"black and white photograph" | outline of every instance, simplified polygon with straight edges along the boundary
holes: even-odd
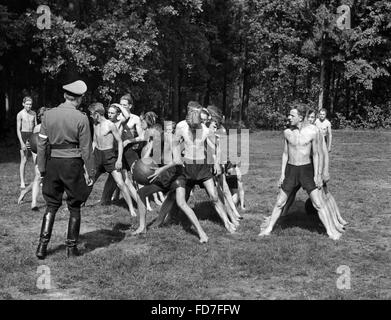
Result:
[[[391,1],[383,0],[0,0],[0,300],[105,300],[134,302],[127,311],[143,310],[141,319],[229,317],[251,316],[250,301],[291,300],[391,300]]]

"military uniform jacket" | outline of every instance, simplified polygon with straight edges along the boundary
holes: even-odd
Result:
[[[88,173],[90,177],[94,176],[94,164],[93,159],[91,135],[88,118],[85,114],[78,110],[67,101],[50,110],[46,111],[43,117],[40,130],[37,157],[37,162],[38,168],[41,173],[45,172],[47,147],[51,145],[64,145],[73,144],[77,147],[69,148],[51,149],[50,157],[63,158],[76,158],[81,157],[84,161]]]

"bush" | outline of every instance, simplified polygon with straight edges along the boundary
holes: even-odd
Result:
[[[284,128],[286,123],[286,115],[281,113],[269,106],[252,104],[253,105],[249,105],[248,112],[248,124],[251,129],[265,129],[280,130]]]
[[[333,127],[343,129],[347,128],[358,129],[376,129],[380,128],[391,129],[391,103],[387,103],[383,108],[376,106],[368,106],[364,107],[365,112],[361,115],[358,114],[353,116],[351,119],[347,119],[345,116],[340,113],[336,113],[336,115],[332,122],[333,122]]]

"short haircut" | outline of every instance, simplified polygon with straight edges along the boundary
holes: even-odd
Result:
[[[147,127],[149,128],[154,126],[156,124],[157,120],[157,114],[151,111],[141,115],[140,118],[140,119],[145,121],[147,123]]]
[[[298,115],[302,116],[304,121],[304,119],[307,115],[308,106],[302,103],[296,103],[291,106],[291,109],[296,109],[298,113]]]
[[[78,97],[76,96],[74,96],[65,92],[64,93],[64,98],[69,101],[76,101]]]
[[[103,116],[104,116],[105,112],[105,110],[103,104],[99,102],[95,102],[90,105],[88,109],[91,113],[95,113],[95,112]]]
[[[209,105],[207,108],[208,111],[211,117],[211,121],[215,121],[219,126],[223,121],[223,114],[221,110],[217,107],[213,105]]]
[[[45,111],[46,111],[50,108],[42,107],[38,109],[37,116],[38,120],[41,120],[42,116],[44,115]]]
[[[191,110],[192,109],[202,109],[202,105],[199,102],[195,101],[189,101],[188,105],[187,106],[187,111]]]
[[[327,110],[324,108],[323,108],[318,112],[325,112],[326,116],[327,114]]]
[[[25,96],[23,99],[23,103],[27,102],[25,101],[29,101],[33,102],[33,100],[31,96]]]
[[[189,126],[191,129],[195,129],[200,128],[202,123],[201,118],[201,109],[195,108],[191,108],[188,112],[186,116],[186,121]]]
[[[129,104],[133,105],[133,100],[130,94],[126,94],[124,95],[119,99],[122,100],[127,100]]]
[[[315,109],[313,108],[308,108],[307,112],[306,113],[306,117],[307,117],[313,113],[315,114],[315,117],[317,113]]]
[[[113,108],[117,111],[116,112],[120,114],[121,112],[120,108],[114,104],[112,104],[106,109],[108,110],[109,108]]]

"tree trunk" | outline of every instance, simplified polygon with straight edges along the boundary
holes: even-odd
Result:
[[[350,81],[348,80],[346,80],[346,89],[345,87],[346,93],[346,105],[345,116],[348,120],[350,112]]]
[[[171,106],[172,104],[172,117],[175,122],[178,122],[180,116],[179,111],[180,113],[179,106],[179,63],[176,49],[174,47],[172,55],[172,101]]]
[[[320,111],[323,107],[324,100],[325,82],[325,68],[326,68],[324,55],[323,50],[324,52],[324,47],[325,33],[323,33],[321,42],[320,51],[321,60],[320,73],[320,89],[318,103],[318,111]]]
[[[222,110],[223,113],[226,117],[227,107],[227,70],[226,61],[224,64],[223,87],[223,93]]]

